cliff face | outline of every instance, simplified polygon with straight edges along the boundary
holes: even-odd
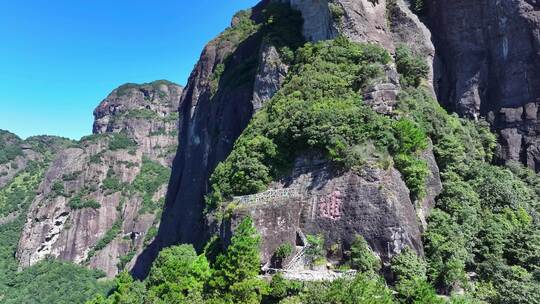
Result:
[[[262,264],[271,263],[272,256],[281,244],[295,244],[305,246],[300,240],[300,235],[322,235],[325,241],[325,248],[337,248],[332,257],[337,264],[345,258],[344,252],[353,242],[358,235],[362,235],[370,244],[372,248],[384,262],[389,262],[390,258],[401,251],[404,247],[408,247],[423,255],[420,227],[416,218],[416,212],[409,197],[409,192],[398,171],[394,168],[382,169],[373,164],[364,166],[362,172],[340,172],[324,161],[308,159],[298,159],[293,170],[293,174],[283,183],[274,184],[271,189],[266,192],[240,198],[236,204],[230,223],[226,223],[222,235],[226,240],[239,220],[247,215],[251,216],[262,237]]]
[[[61,151],[45,173],[36,197],[32,202],[18,246],[17,257],[22,267],[30,266],[49,255],[63,260],[70,261],[105,271],[108,276],[113,276],[123,269],[143,246],[153,238],[157,226],[169,176],[169,170],[177,145],[177,111],[182,88],[169,82],[160,81],[142,85],[127,84],[113,91],[95,110],[94,135],[83,138],[77,145]]]
[[[521,161],[536,171],[540,171],[540,143],[538,137],[540,133],[540,124],[538,108],[540,93],[540,67],[538,63],[540,54],[539,13],[540,4],[536,1],[516,0],[490,1],[445,1],[433,0],[427,2],[427,19],[437,51],[435,82],[438,94],[439,101],[449,109],[470,117],[484,116],[489,120],[500,135],[499,157],[504,161]]]
[[[209,191],[209,178],[217,164],[226,159],[232,149],[233,145],[257,110],[278,91],[288,71],[288,66],[276,50],[276,46],[261,37],[264,33],[264,10],[272,1],[263,1],[250,11],[235,16],[230,28],[205,47],[184,91],[181,104],[180,148],[173,165],[173,170],[165,207],[158,235],[155,241],[138,259],[133,272],[137,277],[144,277],[149,266],[161,248],[179,243],[192,243],[200,248],[218,228],[203,217],[204,197]],[[343,206],[347,219],[339,222],[340,228],[335,230],[331,220],[326,224],[320,221],[319,215],[309,223],[299,224],[298,220],[307,208],[318,209],[317,203],[311,207],[303,205],[290,218],[296,223],[287,228],[289,232],[301,227],[312,233],[325,230],[332,235],[331,241],[350,243],[355,234],[366,234],[372,244],[386,260],[406,246],[413,246],[421,255],[422,249],[420,237],[421,224],[416,219],[416,212],[420,214],[428,213],[434,196],[440,191],[440,185],[425,202],[426,210],[420,212],[415,210],[399,174],[391,171],[374,173],[379,182],[362,186],[365,181],[353,174],[338,177],[326,176],[324,183],[340,185],[344,192]],[[303,34],[306,39],[314,41],[332,38],[342,34],[357,42],[375,42],[393,51],[398,44],[405,43],[431,61],[434,53],[429,32],[403,1],[335,1],[331,3],[323,0],[309,1],[290,0],[290,5],[301,12],[303,19]],[[371,234],[366,233],[371,222],[356,212],[366,206],[372,206],[372,215],[387,217]],[[374,190],[377,184],[391,189],[404,199],[392,203],[386,195]],[[349,194],[347,189],[358,187],[373,190],[369,195],[354,190]],[[332,190],[324,188],[320,193],[310,193],[315,197],[332,195]],[[278,244],[274,242],[263,254],[268,257]],[[272,229],[259,222],[258,228],[272,234]],[[359,221],[354,227],[345,228],[351,220]],[[433,170],[438,181],[438,170],[435,164]],[[373,96],[385,96],[374,89]],[[231,81],[233,77],[242,78],[242,81]],[[294,233],[289,233],[285,238],[294,238]],[[393,83],[391,92],[397,92]],[[377,238],[376,233],[383,234]]]

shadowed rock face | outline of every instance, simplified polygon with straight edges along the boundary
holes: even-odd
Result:
[[[537,112],[540,89],[540,5],[537,1],[518,0],[484,1],[457,0],[453,1],[434,0],[426,2],[428,10],[427,17],[437,51],[435,82],[439,101],[449,109],[470,117],[487,116],[494,128],[502,136],[498,154],[502,161],[521,161],[533,169],[540,170],[540,146],[538,137],[540,133],[540,124]]]
[[[47,171],[28,213],[26,223],[18,245],[17,256],[22,267],[31,265],[49,255],[63,260],[70,261],[105,271],[111,278],[127,265],[133,257],[153,237],[147,235],[150,229],[156,229],[159,219],[160,202],[164,199],[168,174],[155,192],[146,195],[132,183],[145,175],[141,172],[151,164],[166,174],[177,147],[177,111],[182,88],[169,82],[160,81],[142,85],[127,84],[113,91],[95,110],[94,135],[84,138],[76,145],[60,152]]]
[[[183,92],[180,110],[181,117],[179,142],[180,148],[173,164],[173,169],[165,206],[157,239],[138,258],[133,274],[138,277],[144,277],[160,249],[177,243],[190,243],[201,249],[210,234],[203,219],[204,197],[207,191],[209,177],[218,163],[226,158],[232,149],[234,143],[249,122],[257,106],[253,95],[259,96],[259,107],[266,93],[254,93],[254,85],[256,74],[261,74],[257,64],[261,59],[261,37],[258,33],[236,36],[234,26],[239,20],[235,16],[229,29],[208,44],[203,51],[200,59],[195,67]],[[265,1],[254,8],[250,14],[250,18],[258,23]],[[259,86],[268,92],[273,91],[263,83],[269,83],[267,77],[259,75]],[[218,81],[215,73],[220,67],[224,70]],[[279,75],[279,72],[271,72],[267,69],[263,74]],[[232,80],[243,76],[243,81]],[[240,66],[244,67],[242,71],[236,70]]]

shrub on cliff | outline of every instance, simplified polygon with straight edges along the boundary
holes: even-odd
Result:
[[[403,86],[407,86],[418,87],[423,79],[427,78],[429,72],[429,68],[424,58],[421,57],[421,55],[415,54],[411,49],[406,46],[402,44],[396,48],[395,60],[399,74],[401,75],[400,81]]]
[[[374,145],[381,155],[387,154],[386,150],[399,151],[411,157],[425,146],[426,137],[416,125],[398,121],[394,126],[392,119],[378,114],[362,103],[359,93],[371,79],[382,73],[382,66],[391,60],[389,54],[382,48],[369,44],[358,44],[341,37],[334,40],[305,45],[297,51],[295,64],[287,81],[280,90],[255,117],[237,141],[227,160],[218,165],[211,179],[211,192],[207,197],[208,207],[215,208],[222,201],[229,199],[232,195],[243,195],[264,191],[271,181],[287,173],[295,156],[308,151],[316,151],[321,152],[338,166],[349,168],[356,166],[353,160],[363,160],[356,155],[354,147],[365,145]],[[417,173],[421,169],[426,169],[414,163],[402,161],[400,169],[406,170],[411,165],[407,180],[408,186],[420,188],[414,182],[421,185],[426,174]],[[396,134],[400,136],[399,140],[395,139]]]
[[[135,141],[127,136],[126,134],[120,133],[115,133],[111,138],[109,142],[109,149],[113,151],[127,149],[131,147],[133,147],[137,145]]]
[[[361,236],[357,236],[351,246],[351,250],[350,257],[351,267],[361,272],[370,272],[377,273],[381,268],[381,262],[379,258],[374,254],[366,240]]]
[[[260,241],[260,237],[253,225],[251,218],[247,217],[237,227],[229,245],[224,253],[218,256],[214,266],[215,270],[211,283],[211,285],[220,290],[226,291],[234,284],[241,281],[254,278],[258,275],[260,267],[259,247]]]

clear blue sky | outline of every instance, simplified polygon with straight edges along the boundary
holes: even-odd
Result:
[[[22,137],[44,134],[64,136],[76,139],[91,133],[93,108],[113,89],[126,82],[142,83],[160,79],[167,79],[184,85],[205,44],[228,25],[234,12],[255,5],[257,0],[158,0],[154,1],[142,0],[0,0],[0,129],[7,129]]]

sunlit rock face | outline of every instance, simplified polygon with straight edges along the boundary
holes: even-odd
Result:
[[[94,135],[83,138],[80,142],[60,151],[46,173],[28,213],[25,226],[18,245],[17,256],[21,267],[27,267],[49,256],[103,270],[110,278],[131,265],[131,260],[154,237],[148,232],[157,229],[160,212],[166,191],[167,174],[154,193],[145,194],[132,184],[143,175],[143,171],[151,164],[165,172],[170,169],[177,146],[178,108],[182,87],[165,81],[159,81],[142,85],[129,84],[122,86],[112,92],[95,110]]]
[[[409,197],[409,192],[398,171],[391,167],[383,169],[376,164],[367,164],[358,172],[349,171],[343,172],[332,168],[327,162],[304,158],[300,158],[296,163],[292,176],[279,183],[275,183],[272,189],[259,194],[236,198],[234,212],[230,220],[224,222],[221,234],[227,240],[231,232],[243,217],[248,216],[252,217],[262,240],[262,264],[270,263],[273,255],[278,247],[283,244],[295,244],[302,247],[299,235],[319,235],[324,238],[326,250],[334,252],[329,257],[330,261],[338,263],[346,259],[346,253],[357,236],[363,236],[377,255],[386,262],[406,247],[411,248],[423,257],[423,251],[419,224],[414,206]]]

